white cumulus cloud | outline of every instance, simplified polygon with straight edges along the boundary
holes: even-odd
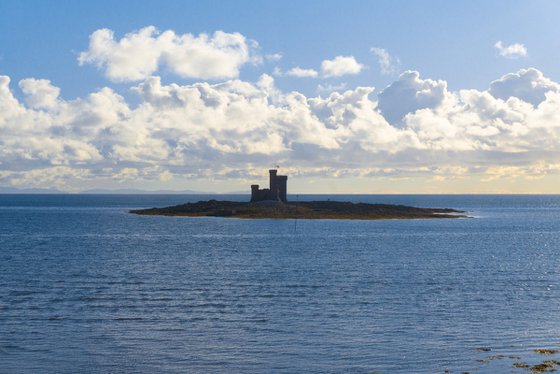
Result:
[[[58,87],[53,86],[49,80],[41,79],[25,79],[20,81],[19,85],[25,95],[25,99],[28,105],[33,108],[51,108],[56,105],[60,90]]]
[[[514,59],[527,56],[527,49],[524,45],[519,43],[515,43],[510,45],[504,45],[502,41],[497,41],[494,46],[498,51],[500,55],[507,58]]]
[[[382,74],[388,75],[393,74],[398,72],[400,68],[400,61],[397,57],[391,56],[387,50],[380,48],[374,47],[369,50],[377,57],[380,68]]]
[[[442,104],[449,95],[446,82],[420,78],[420,74],[416,71],[406,71],[399,76],[398,80],[394,82],[384,89],[379,95],[379,100],[378,107],[385,118],[396,126],[406,114],[425,108],[435,108]]]
[[[280,53],[271,53],[273,54],[268,54],[264,56],[265,60],[270,61],[276,62],[282,59],[283,57],[284,56]]]
[[[318,72],[316,70],[312,69],[306,69],[298,67],[294,67],[286,72],[286,75],[289,76],[304,78],[314,78],[318,76]]]
[[[337,56],[331,60],[326,60],[322,61],[321,66],[322,73],[326,77],[337,77],[345,75],[352,75],[359,74],[364,67],[363,65],[357,62],[353,56]]]
[[[532,68],[528,69],[522,69],[514,73],[510,73],[491,83],[489,92],[494,96],[501,99],[506,100],[510,97],[517,97],[536,106],[546,99],[545,94],[551,91],[560,92],[560,85],[545,77],[539,70]]]
[[[260,57],[255,52],[256,42],[248,40],[241,33],[228,33],[221,31],[217,31],[211,36],[204,34],[196,36],[188,33],[180,35],[169,29],[161,33],[153,26],[148,26],[137,31],[129,33],[120,39],[116,40],[113,31],[108,29],[99,29],[90,35],[89,49],[79,54],[78,60],[80,64],[93,64],[104,71],[107,78],[116,82],[126,82],[142,80],[156,73],[160,68],[164,67],[181,77],[201,79],[225,79],[238,77],[241,66],[252,61],[258,61]]]

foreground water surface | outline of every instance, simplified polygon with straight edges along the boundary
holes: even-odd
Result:
[[[475,219],[359,221],[329,220],[261,220],[140,216],[128,214],[128,209],[177,204],[206,199],[210,196],[136,195],[0,195],[0,373],[36,373],[116,372],[155,373],[210,372],[214,373],[283,372],[443,373],[447,369],[453,372],[523,372],[511,366],[520,360],[532,364],[545,360],[532,349],[560,347],[560,290],[559,286],[560,196],[393,196],[365,195],[299,196],[299,200],[317,198],[465,209]],[[246,199],[246,196],[219,196],[223,199]]]

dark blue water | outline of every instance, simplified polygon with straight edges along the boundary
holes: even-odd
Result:
[[[359,221],[329,220],[254,220],[219,218],[155,217],[130,215],[127,209],[169,205],[209,198],[205,196],[0,195],[0,373],[212,372],[216,373],[325,372],[443,373],[446,368],[453,372],[512,372],[513,354],[530,363],[543,361],[531,349],[560,347],[560,196],[322,196],[318,198],[466,209],[475,219]],[[492,352],[477,352],[476,347],[491,347]],[[499,359],[487,359],[491,355],[505,355]],[[245,199],[245,196],[226,196],[230,199]]]

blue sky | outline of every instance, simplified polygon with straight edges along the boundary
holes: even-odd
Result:
[[[560,80],[560,40],[555,32],[560,5],[557,1],[412,1],[169,1],[163,3],[154,1],[117,2],[113,1],[62,1],[2,1],[0,5],[3,20],[0,26],[1,70],[15,79],[30,77],[45,77],[64,88],[64,96],[71,97],[84,94],[106,83],[93,67],[86,68],[76,65],[76,53],[87,48],[89,34],[100,28],[110,28],[118,37],[151,24],[162,30],[172,29],[179,33],[212,33],[217,30],[240,33],[259,42],[264,53],[282,53],[284,57],[281,63],[286,69],[293,66],[318,66],[323,59],[338,55],[353,55],[371,67],[351,83],[382,87],[391,80],[379,74],[369,48],[380,47],[399,57],[403,68],[417,70],[434,79],[445,79],[451,88],[486,88],[491,80],[522,67],[536,66],[553,80]],[[497,39],[509,43],[520,42],[529,47],[529,58],[521,60],[500,59],[493,47]],[[313,89],[312,85],[292,80],[280,82],[290,89]],[[253,79],[266,68],[250,69],[242,71],[241,78]]]
[[[4,105],[21,106],[25,112],[4,118],[4,152],[0,154],[0,186],[54,187],[71,191],[97,187],[111,188],[144,187],[149,188],[238,190],[277,160],[299,177],[293,186],[303,193],[316,191],[315,183],[330,187],[317,192],[556,192],[558,153],[557,128],[545,122],[556,99],[544,93],[556,93],[560,75],[560,40],[556,32],[560,3],[556,1],[507,1],[164,1],[0,1],[0,75],[10,78]],[[232,58],[240,58],[228,71],[189,65],[195,51],[185,42],[176,42],[170,51],[158,37],[169,30],[176,40],[188,34],[196,45],[202,32],[214,42],[215,31],[244,38]],[[118,51],[94,50],[90,41],[98,30],[110,29],[115,44],[150,26],[156,27],[142,43],[154,42],[161,50],[145,51],[126,63],[133,65],[153,52],[159,62],[155,68],[124,66]],[[242,99],[248,104],[237,112],[207,113],[211,105],[206,101],[197,113],[190,111],[187,98],[172,112],[152,100],[154,92],[182,96],[206,83],[225,107]],[[252,133],[245,128],[246,118],[261,118],[265,126],[250,125]],[[162,146],[167,150],[157,157],[151,157],[148,150]],[[251,103],[264,95],[267,104],[259,110]],[[38,139],[47,139],[53,143],[41,151]],[[99,104],[100,97],[113,103],[110,109]],[[136,137],[122,135],[127,129],[143,134]],[[380,58],[384,54],[388,59],[384,67]],[[37,136],[37,144],[24,142]],[[91,118],[99,119],[92,131]],[[111,76],[111,64],[119,71]],[[343,105],[352,107],[340,115]],[[295,107],[303,99],[305,108]],[[164,117],[172,122],[157,122]],[[290,112],[278,113],[289,106]],[[237,86],[222,84],[235,81]]]

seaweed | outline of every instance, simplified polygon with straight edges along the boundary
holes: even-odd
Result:
[[[540,348],[538,349],[534,349],[534,353],[535,352],[542,355],[546,355],[555,354],[559,352],[560,351],[556,349],[552,349]]]

